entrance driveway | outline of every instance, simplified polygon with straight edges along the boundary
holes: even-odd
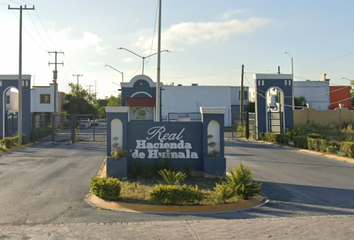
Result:
[[[41,143],[0,156],[0,239],[86,239],[193,239],[227,239],[231,238],[248,239],[324,239],[351,239],[354,234],[354,185],[353,164],[262,143],[235,140],[226,142],[226,154],[228,167],[238,165],[240,160],[254,171],[255,179],[263,182],[263,192],[271,201],[263,207],[235,212],[208,214],[154,214],[119,212],[95,209],[84,202],[84,198],[90,188],[90,179],[96,174],[104,159],[106,143],[94,142],[80,142],[73,145]]]

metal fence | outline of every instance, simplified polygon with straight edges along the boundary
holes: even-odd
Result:
[[[81,141],[106,141],[106,124],[101,118],[101,122],[97,115],[87,114],[78,115],[62,114],[57,115],[49,114],[33,114],[32,117],[31,141],[38,141],[66,142],[67,143]],[[82,125],[82,120],[85,120],[90,124]]]
[[[201,120],[201,114],[198,112],[187,112],[185,113],[168,113],[168,115],[166,121],[171,122],[200,122]]]
[[[234,138],[239,137],[248,138],[246,139],[252,138],[256,139],[257,138],[256,129],[256,120],[255,113],[243,112],[241,113],[235,113],[233,118],[232,121],[232,137]]]

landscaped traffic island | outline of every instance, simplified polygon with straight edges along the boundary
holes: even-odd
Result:
[[[150,175],[148,179],[142,177],[121,181],[115,178],[98,177],[94,177],[91,182],[92,192],[93,196],[90,197],[90,202],[95,205],[101,208],[123,210],[151,212],[196,212],[225,211],[241,209],[258,205],[265,199],[259,195],[261,192],[261,183],[253,182],[253,174],[251,170],[240,163],[240,165],[229,171],[225,177],[211,179],[200,177],[188,177],[186,173],[180,172],[176,173],[170,170],[159,170],[157,175],[151,177],[151,173],[144,173]]]

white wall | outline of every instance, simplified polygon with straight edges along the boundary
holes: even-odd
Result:
[[[49,85],[51,86],[44,86],[46,87],[39,86],[34,86],[32,90],[31,88],[31,106],[32,112],[54,112],[54,85],[52,84]],[[50,94],[50,103],[48,104],[41,104],[40,101],[40,95],[43,94]],[[58,106],[58,94],[56,95],[57,97],[57,108]]]
[[[304,96],[306,100],[307,103],[309,103],[310,107],[317,110],[328,110],[329,105],[330,103],[329,82],[327,81],[294,81],[294,93],[295,97],[297,97]]]
[[[199,113],[201,107],[225,107],[227,108],[225,116],[225,126],[231,126],[231,87],[229,86],[163,86],[163,90],[161,95],[162,99],[162,116],[167,117],[168,113],[181,113],[194,112]]]
[[[240,105],[240,95],[241,87],[232,86],[231,89],[231,104],[234,105]],[[246,105],[249,103],[249,88],[248,86],[244,86],[243,91],[246,92],[247,92],[247,96],[244,96],[244,100],[243,104]]]

